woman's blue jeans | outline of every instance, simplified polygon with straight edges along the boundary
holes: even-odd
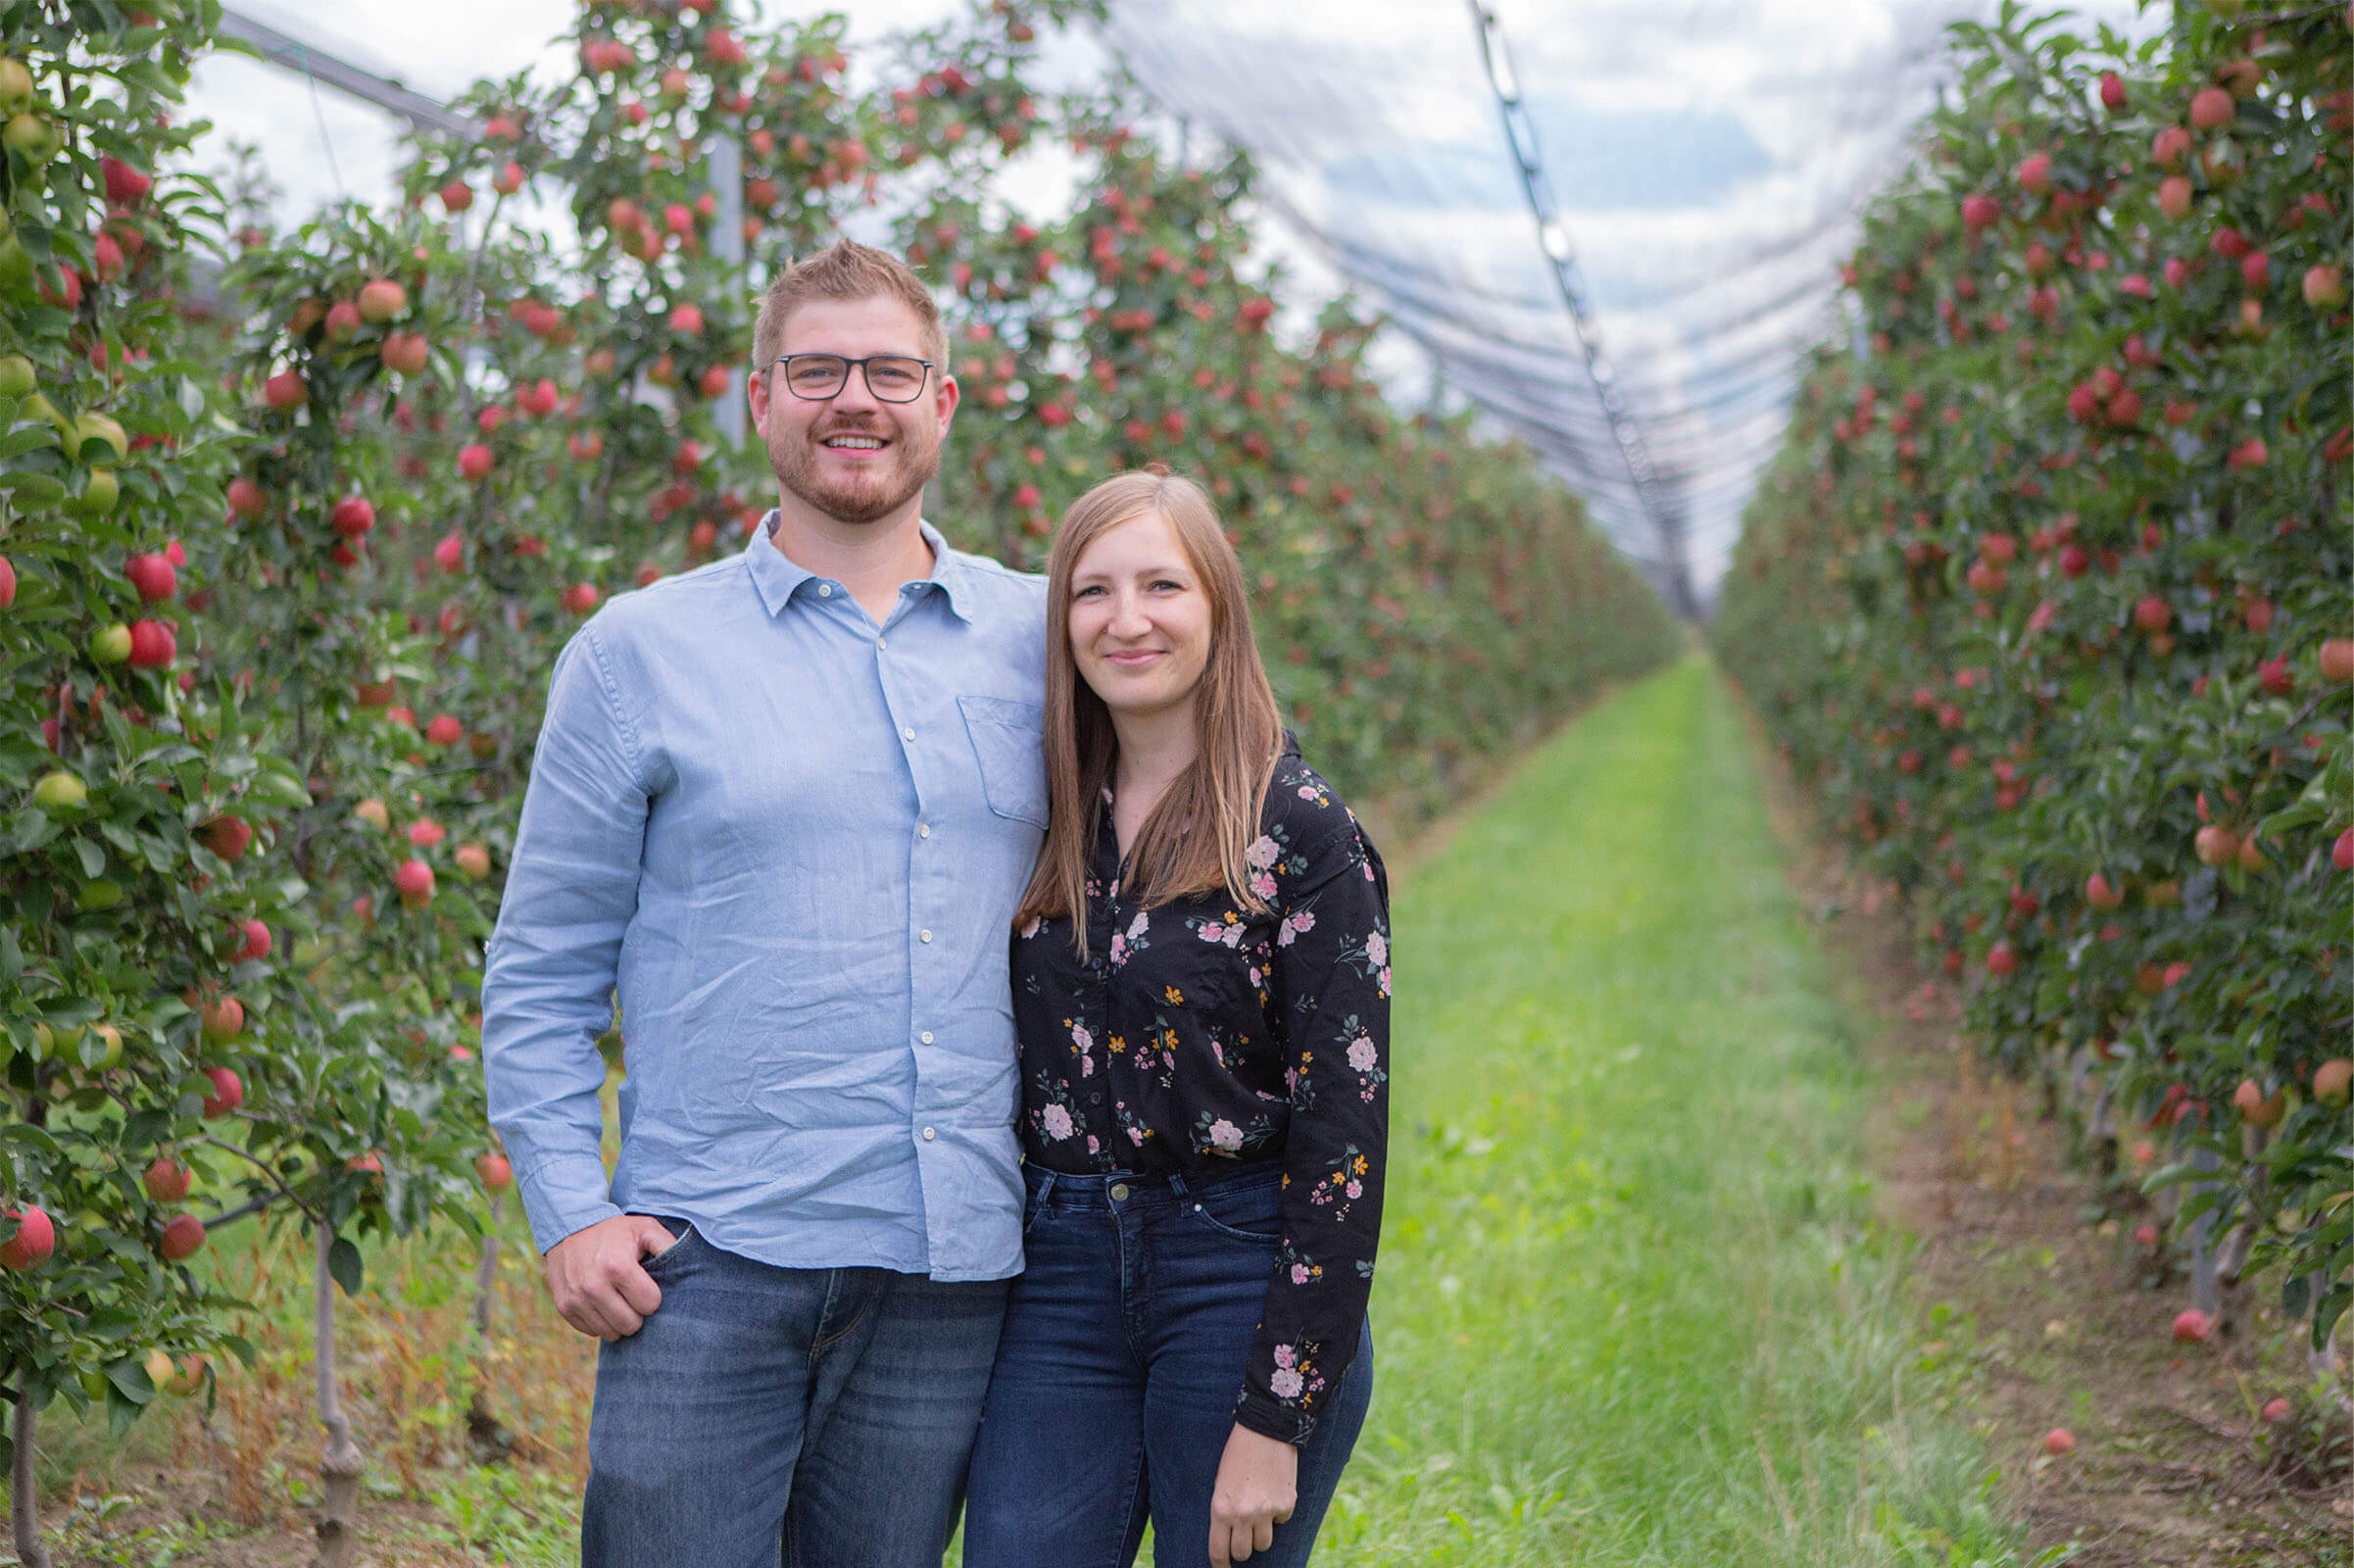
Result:
[[[1025,1272],[1013,1283],[974,1458],[965,1522],[964,1568],[1128,1568],[1150,1519],[1156,1568],[1204,1568],[1211,1498],[1276,1259],[1281,1167],[1266,1164],[1205,1187],[1119,1174],[1076,1178],[1026,1166]],[[1250,1568],[1298,1568],[1304,1563],[1370,1402],[1373,1368],[1369,1329],[1300,1456],[1297,1510]]]
[[[663,1297],[638,1333],[601,1348],[581,1534],[584,1568],[939,1568],[953,1530],[996,1347],[1006,1282],[948,1283],[877,1268],[775,1268],[716,1249],[681,1220],[663,1217],[678,1242],[646,1264]]]

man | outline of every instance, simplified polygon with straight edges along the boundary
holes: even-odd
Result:
[[[1009,1278],[1022,1265],[1006,929],[1047,820],[1041,749],[1044,583],[948,548],[919,513],[957,401],[937,308],[909,270],[886,254],[845,241],[778,275],[757,320],[749,405],[780,486],[778,504],[739,556],[613,600],[559,656],[483,991],[490,1109],[514,1165],[556,1305],[572,1326],[602,1339],[582,1534],[585,1564],[767,1568],[937,1568],[954,1527]],[[626,1045],[619,1157],[609,1181],[600,1156],[599,1054],[617,993]]]

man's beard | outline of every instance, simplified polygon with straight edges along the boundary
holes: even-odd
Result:
[[[817,471],[822,441],[835,435],[877,433],[839,425],[806,438],[792,432],[779,432],[766,443],[772,470],[782,487],[816,511],[843,523],[865,524],[889,515],[917,496],[938,471],[941,451],[937,442],[927,450],[919,449],[896,431],[881,432],[894,459],[889,468],[871,474],[853,476],[846,482],[828,483]]]

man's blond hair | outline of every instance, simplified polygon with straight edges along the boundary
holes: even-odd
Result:
[[[818,300],[848,302],[882,296],[907,304],[921,325],[920,354],[934,363],[936,377],[947,375],[946,335],[940,313],[928,289],[904,262],[886,252],[843,238],[821,252],[792,263],[773,278],[763,298],[755,324],[754,355],[756,371],[763,374],[781,353],[788,318],[800,306]]]

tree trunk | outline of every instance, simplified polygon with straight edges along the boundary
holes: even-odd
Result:
[[[35,1435],[35,1414],[28,1395],[20,1395],[16,1403],[12,1480],[12,1507],[15,1546],[23,1568],[52,1568],[52,1560],[39,1538],[36,1486],[34,1472]]]
[[[320,1467],[325,1501],[316,1529],[319,1541],[316,1568],[351,1568],[356,1547],[356,1501],[365,1461],[352,1437],[337,1392],[333,1328],[335,1285],[328,1264],[334,1234],[323,1222],[317,1227],[315,1355],[319,1413],[327,1438]]]
[[[505,1193],[501,1191],[490,1195],[491,1226],[483,1238],[475,1280],[476,1291],[471,1313],[473,1343],[471,1387],[466,1422],[469,1454],[479,1463],[504,1462],[511,1454],[515,1444],[511,1433],[491,1414],[483,1397],[488,1379],[489,1328],[494,1302],[493,1295],[501,1243],[498,1228],[503,1215]]]

